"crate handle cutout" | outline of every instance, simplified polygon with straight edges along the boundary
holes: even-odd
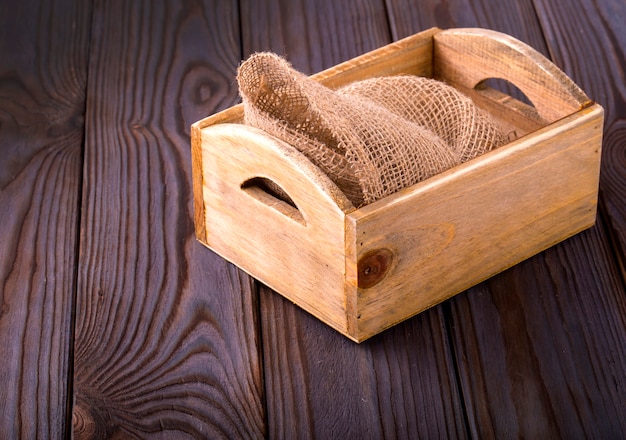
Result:
[[[592,104],[585,93],[555,65],[538,51],[506,34],[490,30],[470,28],[466,29],[452,29],[440,32],[434,36],[434,66],[435,76],[464,91],[473,90],[482,82],[491,78],[503,79],[515,85],[533,104],[542,119],[550,123],[560,119]]]
[[[510,141],[514,140],[549,124],[547,120],[541,116],[534,104],[524,92],[512,82],[502,78],[487,78],[477,83],[468,95],[475,103],[484,108],[495,118],[500,121],[500,126]],[[509,121],[516,121],[511,125]]]
[[[501,93],[513,98],[522,103],[537,110],[532,102],[514,83],[502,78],[488,78],[475,85],[474,90],[479,93],[484,93],[488,90],[496,90]]]
[[[305,218],[295,203],[282,187],[270,179],[265,177],[255,177],[247,180],[241,184],[241,189],[248,194],[260,202],[275,209],[284,215],[304,225],[306,224]]]
[[[218,148],[203,148],[200,152],[205,168],[203,172],[212,177],[203,181],[202,185],[210,185],[212,189],[204,194],[213,201],[206,204],[202,218],[203,222],[220,212],[230,215],[238,211],[250,213],[251,220],[281,223],[281,228],[292,227],[301,232],[303,226],[315,230],[325,229],[322,219],[332,216],[338,219],[354,208],[346,197],[327,176],[296,148],[253,127],[230,123],[220,123],[202,129],[201,136],[205,145],[222,146]]]

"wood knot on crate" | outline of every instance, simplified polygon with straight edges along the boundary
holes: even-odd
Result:
[[[357,263],[358,277],[358,287],[366,289],[372,287],[382,281],[390,270],[392,266],[394,258],[394,254],[391,250],[384,248],[380,248],[369,252],[362,256]]]

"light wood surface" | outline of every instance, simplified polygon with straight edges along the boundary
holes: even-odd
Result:
[[[497,78],[506,80],[518,87],[530,100],[545,121],[551,123],[591,104],[590,100],[580,88],[557,67],[533,48],[505,34],[486,29],[451,29],[434,36],[435,76],[451,84],[465,92],[472,90],[483,81],[490,78]]]
[[[345,241],[344,222],[344,210],[355,209],[331,180],[294,147],[269,136],[259,130],[239,124],[219,124],[201,130],[202,141],[203,187],[204,207],[207,237],[206,244],[224,257],[340,331],[347,332],[344,290]],[[291,197],[297,208],[292,207],[259,188],[243,188],[250,179],[266,178],[278,185]]]
[[[350,227],[349,242],[355,243],[356,261],[373,249],[392,249],[398,264],[379,284],[369,289],[360,289],[358,294],[359,336],[365,338],[407,317],[413,312],[421,311],[593,225],[596,217],[603,114],[601,106],[594,105],[519,140],[432,178],[407,190],[348,214]]]

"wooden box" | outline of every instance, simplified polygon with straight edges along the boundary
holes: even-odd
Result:
[[[357,210],[329,178],[294,147],[242,123],[243,109],[240,104],[192,125],[192,148],[197,239],[214,251],[354,341],[366,339],[595,224],[600,164],[603,109],[592,101],[560,70],[532,48],[506,35],[482,29],[431,29],[358,57],[312,76],[331,88],[374,76],[409,74],[438,78],[460,89],[499,119],[516,139],[495,150]],[[529,105],[484,85],[487,78],[504,79],[518,87],[534,105]],[[276,198],[263,184],[269,180],[277,184],[292,198],[293,205]]]

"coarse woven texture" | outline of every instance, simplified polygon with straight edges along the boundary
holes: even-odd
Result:
[[[503,137],[497,127],[466,97],[454,89],[438,81],[414,76],[384,77],[358,82],[334,91],[298,72],[284,59],[272,53],[258,53],[253,55],[239,67],[237,79],[244,106],[245,123],[258,128],[294,146],[329,176],[357,207],[370,203],[430,177],[503,143]]]
[[[469,97],[451,86],[437,80],[418,76],[394,76],[366,80],[355,82],[341,89],[341,92],[353,96],[359,96],[371,100],[393,112],[411,121],[429,129],[442,138],[452,150],[456,160],[460,163],[464,162],[504,144],[507,140],[500,128],[489,114],[476,105]]]

